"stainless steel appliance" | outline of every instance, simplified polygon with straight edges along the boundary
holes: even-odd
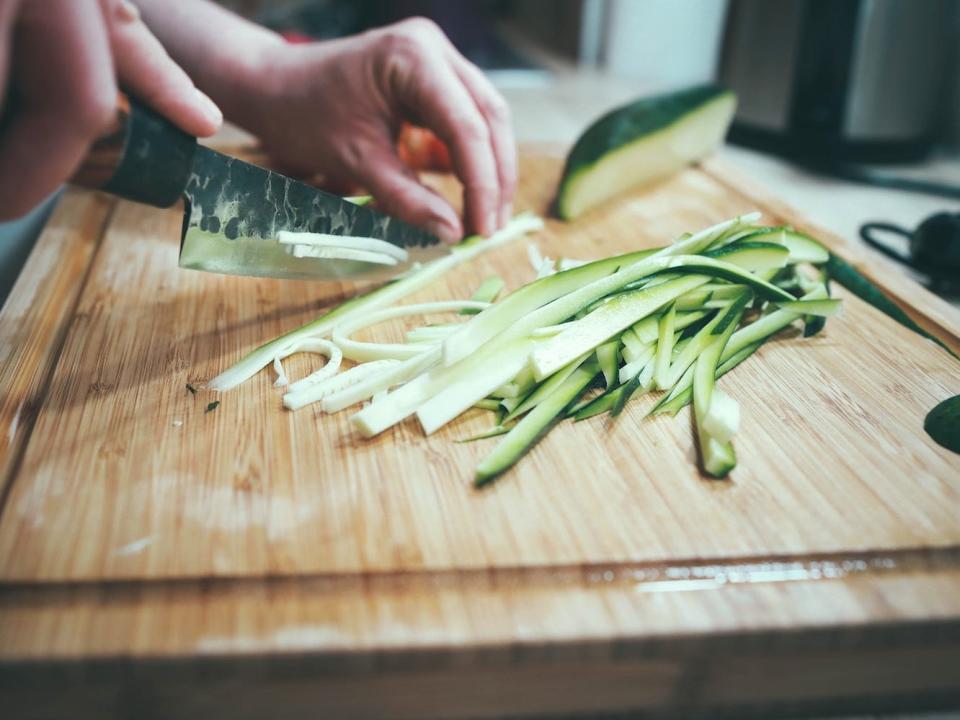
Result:
[[[738,92],[739,106],[731,135],[731,141],[813,161],[908,161],[922,158],[929,150],[941,116],[948,112],[948,66],[955,56],[950,45],[954,13],[960,12],[960,4],[954,0],[734,0],[731,4],[721,65],[721,81]]]

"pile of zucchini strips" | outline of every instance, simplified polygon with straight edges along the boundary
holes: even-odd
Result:
[[[819,242],[790,228],[758,225],[759,213],[733,218],[657,249],[641,250],[589,262],[540,262],[538,278],[497,300],[504,283],[498,278],[487,278],[471,299],[404,305],[396,303],[472,257],[543,227],[539,218],[525,213],[491,238],[466,240],[451,255],[427,264],[402,278],[343,304],[311,323],[259,348],[207,385],[214,390],[230,389],[272,362],[285,389],[284,406],[294,410],[316,402],[327,413],[366,403],[351,420],[363,436],[372,438],[413,415],[429,435],[474,407],[489,409],[496,419],[489,430],[468,440],[500,437],[476,469],[474,483],[483,486],[507,471],[557,423],[568,418],[578,422],[607,412],[617,416],[631,399],[648,392],[662,392],[650,414],[675,413],[692,402],[702,470],[712,477],[724,477],[737,465],[733,442],[740,420],[738,403],[717,386],[716,380],[751,356],[764,342],[794,322],[803,322],[807,337],[821,330],[826,317],[839,312],[840,302],[829,297],[824,268],[829,253]],[[351,336],[360,329],[396,317],[454,312],[455,321],[414,327],[399,344],[358,341]],[[329,359],[320,370],[288,386],[280,360],[301,350],[322,353]],[[341,370],[342,360],[354,361],[352,368]]]

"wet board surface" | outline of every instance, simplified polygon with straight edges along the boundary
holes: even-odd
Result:
[[[373,673],[372,658],[395,657],[419,680],[441,686],[430,708],[478,668],[516,678],[517,706],[508,691],[477,700],[477,713],[550,711],[554,692],[523,691],[522,669],[554,662],[578,679],[561,681],[571,694],[579,682],[610,683],[610,695],[583,708],[676,707],[683,683],[732,704],[757,670],[742,668],[741,683],[705,672],[693,683],[688,660],[658,661],[660,695],[614,661],[648,662],[653,641],[735,642],[738,637],[786,633],[802,644],[827,627],[857,629],[852,651],[897,638],[924,656],[897,682],[876,685],[875,692],[957,691],[960,680],[937,667],[960,652],[960,457],[938,446],[922,431],[923,417],[938,401],[960,392],[960,363],[841,289],[845,311],[814,339],[788,330],[720,382],[741,403],[742,427],[736,441],[739,464],[727,482],[710,481],[698,473],[690,414],[645,419],[652,398],[637,399],[620,418],[561,424],[511,472],[482,493],[470,486],[474,466],[497,442],[454,443],[490,425],[490,414],[476,409],[428,438],[413,419],[367,441],[350,431],[350,410],[330,417],[311,407],[285,412],[268,370],[227,394],[188,393],[256,346],[298,326],[349,294],[353,286],[226,277],[177,269],[180,214],[69,190],[2,312],[4,402],[3,503],[0,518],[0,657],[19,669],[26,658],[55,662],[118,659],[275,657],[340,658],[337,672]],[[568,224],[548,219],[546,230],[461,267],[405,302],[468,297],[487,275],[500,274],[511,289],[534,278],[525,247],[534,242],[544,255],[589,259],[654,245],[755,208],[768,224],[793,223],[846,253],[841,240],[823,234],[716,160],[655,186],[629,195]],[[960,313],[884,265],[848,254],[923,325],[957,348]],[[553,149],[531,147],[524,152],[517,208],[546,214],[563,158]],[[429,717],[421,692],[413,692],[394,714]],[[937,626],[934,650],[904,628]],[[368,336],[400,338],[400,323],[382,325]],[[287,365],[294,377],[317,363],[300,357]],[[437,186],[455,194],[453,183],[434,177]],[[362,714],[362,698],[342,706]]]

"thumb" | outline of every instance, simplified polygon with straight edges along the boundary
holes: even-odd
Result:
[[[189,134],[202,137],[212,135],[221,127],[223,118],[221,111],[210,98],[195,87],[191,79],[169,56],[159,41],[141,20],[137,8],[126,0],[100,0],[108,32],[119,84],[128,92]]]

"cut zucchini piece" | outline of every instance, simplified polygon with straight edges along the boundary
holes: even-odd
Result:
[[[474,483],[476,487],[480,487],[490,482],[510,468],[543,437],[556,422],[563,418],[566,409],[583,391],[591,382],[600,370],[595,362],[589,361],[578,368],[559,386],[539,404],[522,418],[506,435],[492,452],[477,466]]]
[[[654,384],[658,389],[669,389],[667,382],[674,343],[676,306],[674,303],[659,319],[658,328],[659,332],[653,370]]]
[[[603,374],[607,388],[611,387],[617,380],[619,364],[618,363],[618,354],[619,342],[615,340],[599,346],[596,350],[597,361]]]
[[[591,125],[580,137],[568,155],[554,210],[560,218],[571,220],[626,190],[670,175],[705,156],[723,140],[733,116],[737,100],[732,92],[713,86],[700,86],[677,92],[642,99],[609,112]]]
[[[729,439],[722,439],[713,435],[705,424],[712,404],[717,373],[722,354],[743,312],[741,307],[735,320],[729,323],[724,331],[715,337],[698,358],[694,366],[693,379],[693,399],[695,420],[700,449],[701,460],[704,471],[713,477],[723,478],[736,466],[736,458],[733,446]]]
[[[472,301],[479,302],[494,303],[506,284],[500,276],[488,276],[477,289],[471,298]],[[471,308],[465,308],[459,312],[462,315],[472,315],[477,314],[481,311]]]

